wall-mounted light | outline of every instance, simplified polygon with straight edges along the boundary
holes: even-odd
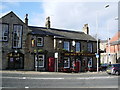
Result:
[[[15,50],[15,53],[17,53],[17,50]]]
[[[59,43],[62,43],[62,40],[59,40]]]
[[[73,39],[72,44],[72,46],[75,46],[75,41]]]

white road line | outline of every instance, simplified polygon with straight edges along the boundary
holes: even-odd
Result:
[[[89,79],[87,80],[92,79],[105,79],[112,78],[116,78],[114,77],[107,76],[105,77],[81,77],[76,79]]]
[[[25,88],[29,88],[27,85]]]
[[[50,80],[56,80],[65,79],[63,78],[36,78],[30,77],[26,79],[39,79]]]
[[[65,79],[63,78],[42,78],[30,77],[2,77],[2,78],[15,79],[38,79],[51,80],[56,80]]]
[[[56,78],[51,78],[53,77],[48,78],[47,76],[47,78],[43,77],[39,78],[40,77],[3,77],[1,78],[14,79],[24,79],[22,80],[31,79],[35,79],[39,80],[37,79],[44,80],[57,80],[70,79],[77,79],[75,80],[84,79],[88,80],[91,79],[104,79],[115,78],[119,78],[116,76],[111,76],[113,77],[109,76],[106,76],[102,77],[83,77],[69,78],[60,78],[62,77]]]

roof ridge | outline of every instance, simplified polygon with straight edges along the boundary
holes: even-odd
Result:
[[[49,29],[58,31],[69,32],[79,33],[84,34],[84,32],[77,31],[71,30],[60,29],[54,28],[49,28]],[[45,27],[33,26],[29,26],[30,27],[37,28],[48,29]]]

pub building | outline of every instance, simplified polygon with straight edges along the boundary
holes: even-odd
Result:
[[[2,29],[2,37],[0,42],[2,45],[2,69],[6,69],[23,70],[28,70],[45,71],[56,72],[54,71],[65,72],[80,72],[85,71],[89,68],[96,68],[97,64],[96,56],[95,54],[97,51],[97,41],[90,35],[89,34],[89,29],[88,24],[85,24],[83,28],[83,32],[81,31],[64,30],[62,29],[51,28],[50,21],[50,17],[47,17],[46,20],[45,27],[29,26],[28,23],[28,14],[26,14],[24,23],[14,12],[11,11],[11,12],[1,17],[1,21],[0,25]]]

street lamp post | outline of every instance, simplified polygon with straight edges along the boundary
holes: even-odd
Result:
[[[99,68],[98,70],[99,66],[99,62],[98,49],[98,11],[96,14],[96,29],[97,33],[96,31],[97,35],[96,33],[97,37],[97,51],[96,55],[97,61],[97,72],[99,72]]]
[[[98,16],[99,12],[96,12],[96,31],[97,35],[96,33],[97,37],[97,51],[96,55],[97,61],[97,72],[99,72],[99,45],[98,32]],[[108,8],[109,6],[110,5],[106,5],[105,8]]]
[[[108,57],[108,61],[110,62],[110,42],[109,33],[110,35],[109,30],[109,25],[107,24],[108,36],[108,55],[107,53]],[[106,5],[105,8],[109,8],[109,5]]]

